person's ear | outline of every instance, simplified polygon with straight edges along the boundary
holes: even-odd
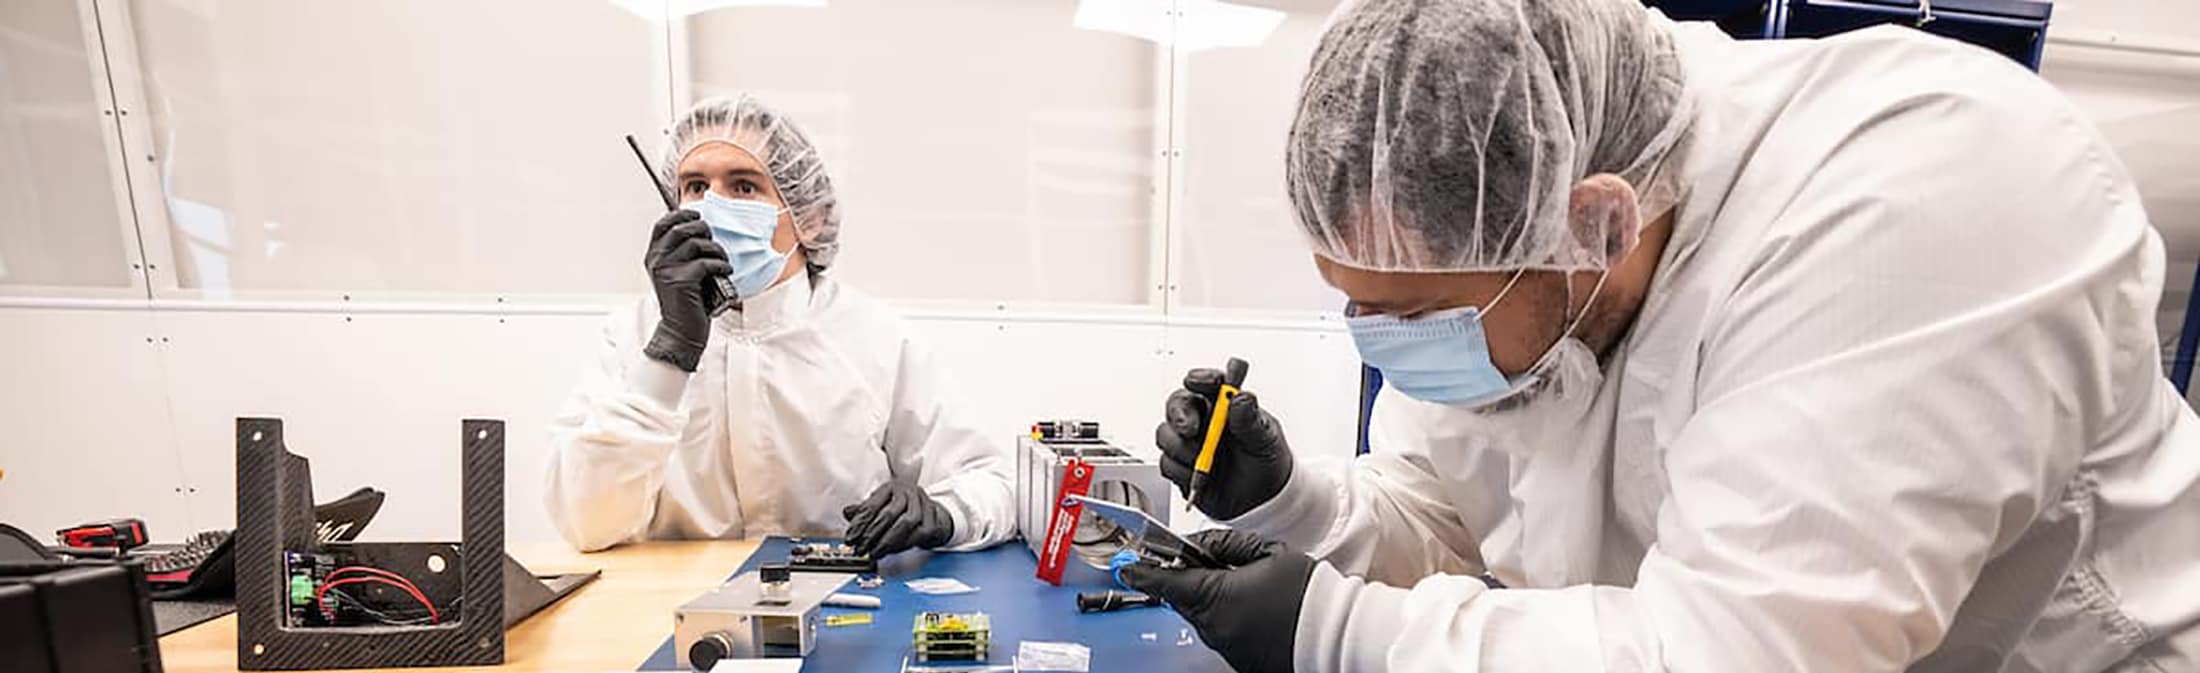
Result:
[[[1607,267],[1615,265],[1638,243],[1641,228],[1636,191],[1627,181],[1614,174],[1603,173],[1589,176],[1573,186],[1569,195],[1569,224],[1577,242],[1593,254],[1601,254]]]

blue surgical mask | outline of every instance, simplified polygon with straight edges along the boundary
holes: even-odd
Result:
[[[1539,378],[1531,373],[1507,378],[1492,362],[1482,316],[1508,293],[1521,276],[1517,273],[1485,307],[1470,306],[1438,311],[1410,320],[1387,315],[1349,317],[1346,324],[1363,361],[1381,372],[1385,383],[1408,397],[1428,402],[1466,407],[1481,407],[1506,399],[1534,385]]]
[[[709,228],[712,238],[726,253],[732,268],[730,279],[740,298],[753,297],[767,289],[779,278],[788,260],[788,256],[772,247],[772,239],[778,225],[779,208],[763,201],[727,198],[714,192],[707,192],[703,199],[683,204],[681,208],[698,212]]]
[[[1481,406],[1507,398],[1535,383],[1534,376],[1506,377],[1492,362],[1478,306],[1439,311],[1410,321],[1387,315],[1348,318],[1347,326],[1363,361],[1380,371],[1385,383],[1408,397],[1434,403],[1463,406]]]

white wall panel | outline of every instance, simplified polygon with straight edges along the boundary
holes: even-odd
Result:
[[[198,528],[199,514],[186,499],[170,425],[154,327],[146,310],[0,309],[0,435],[0,520],[42,537],[59,528],[83,522],[125,516],[142,517],[156,540],[178,540]]]
[[[1178,42],[1176,55],[1183,71],[1176,83],[1176,104],[1182,108],[1176,140],[1184,155],[1176,162],[1181,189],[1172,222],[1171,258],[1179,306],[1330,312],[1341,311],[1344,296],[1320,281],[1287,194],[1283,154],[1299,86],[1327,15],[1340,3],[1335,0],[1248,0],[1182,29],[1195,33]],[[1260,38],[1252,43],[1222,44],[1200,39],[1198,33],[1249,30]]]
[[[601,0],[294,2],[287,0],[132,0],[128,4],[147,112],[126,121],[151,124],[152,147],[130,152],[159,158],[143,189],[157,189],[163,199],[141,213],[148,236],[171,237],[175,258],[155,284],[210,298],[387,293],[429,298],[470,294],[640,291],[646,287],[639,263],[650,225],[663,209],[621,135],[650,139],[670,113],[664,88],[662,22]]]
[[[1162,332],[1160,326],[944,319],[916,319],[911,324],[940,355],[943,365],[978,413],[979,421],[1008,441],[1028,431],[1031,422],[1043,419],[1072,418],[1099,421],[1105,433],[1119,440],[1151,443],[1151,424],[1161,405],[1155,391],[1168,380],[1159,353]]]
[[[77,0],[11,0],[0,3],[0,294],[143,296],[134,267],[136,243],[117,183],[111,182],[119,156],[108,147],[115,132],[113,111],[107,103],[95,27]]]
[[[548,424],[595,348],[601,317],[590,315],[523,316],[214,310],[116,311],[4,309],[9,329],[0,331],[0,372],[7,380],[49,382],[5,387],[0,418],[19,440],[0,447],[0,515],[36,530],[106,516],[145,515],[157,536],[171,540],[193,530],[234,526],[234,418],[260,415],[284,418],[289,449],[313,461],[316,495],[325,500],[369,484],[391,494],[369,537],[373,539],[441,539],[457,535],[458,421],[472,416],[507,420],[507,523],[512,541],[556,541],[540,503]],[[1119,442],[1149,446],[1165,398],[1189,367],[1214,365],[1235,354],[1255,363],[1251,386],[1285,423],[1301,455],[1349,455],[1357,377],[1349,341],[1339,332],[1303,326],[1163,326],[1147,319],[1067,316],[1057,320],[931,316],[912,319],[913,328],[931,344],[981,423],[1007,443],[1038,419],[1069,417],[1096,420]],[[103,464],[103,488],[88,491],[57,476],[87,461]]]
[[[175,312],[160,316],[163,333],[168,336],[176,433],[203,527],[231,527],[234,509],[234,418],[241,416],[281,416],[289,449],[312,460],[316,499],[328,500],[368,484],[391,493],[379,518],[367,531],[370,539],[449,539],[458,535],[459,422],[465,418],[497,418],[507,421],[507,536],[514,541],[556,539],[539,505],[549,417],[577,379],[601,324],[598,316],[395,315],[309,313]]]
[[[1148,296],[1149,236],[1161,226],[1153,214],[1167,81],[1166,49],[1139,36],[1095,25],[1079,12],[1126,4],[1067,0],[837,0],[801,8],[742,2],[688,18],[686,36],[695,97],[750,91],[789,114],[819,148],[840,195],[844,223],[841,274],[861,287],[886,297],[1133,304]],[[1142,13],[1166,22],[1160,5]]]

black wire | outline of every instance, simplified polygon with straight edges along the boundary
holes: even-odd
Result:
[[[399,626],[423,625],[433,621],[432,613],[424,607],[411,610],[393,609],[386,611],[371,607],[361,598],[351,595],[345,590],[349,587],[331,588],[328,593],[336,596],[339,602],[346,602],[354,609],[381,624]],[[461,596],[452,600],[446,611],[457,609]]]

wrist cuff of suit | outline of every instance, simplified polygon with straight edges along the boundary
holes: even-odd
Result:
[[[1346,576],[1326,562],[1319,562],[1309,577],[1295,629],[1292,659],[1296,673],[1321,673],[1387,670],[1390,651],[1406,628],[1404,606],[1408,590]]]
[[[675,365],[646,354],[633,360],[628,366],[625,378],[630,391],[661,406],[667,412],[678,410],[690,373],[677,369]]]
[[[973,524],[974,514],[970,505],[962,500],[952,489],[955,479],[951,478],[926,490],[927,496],[935,503],[947,511],[952,530],[946,543],[937,548],[941,551],[971,551],[979,547],[984,540],[978,535],[980,531]]]
[[[686,373],[693,373],[699,364],[701,353],[699,349],[670,347],[662,343],[665,339],[660,335],[651,339],[645,346],[642,352],[647,357],[670,365]]]

